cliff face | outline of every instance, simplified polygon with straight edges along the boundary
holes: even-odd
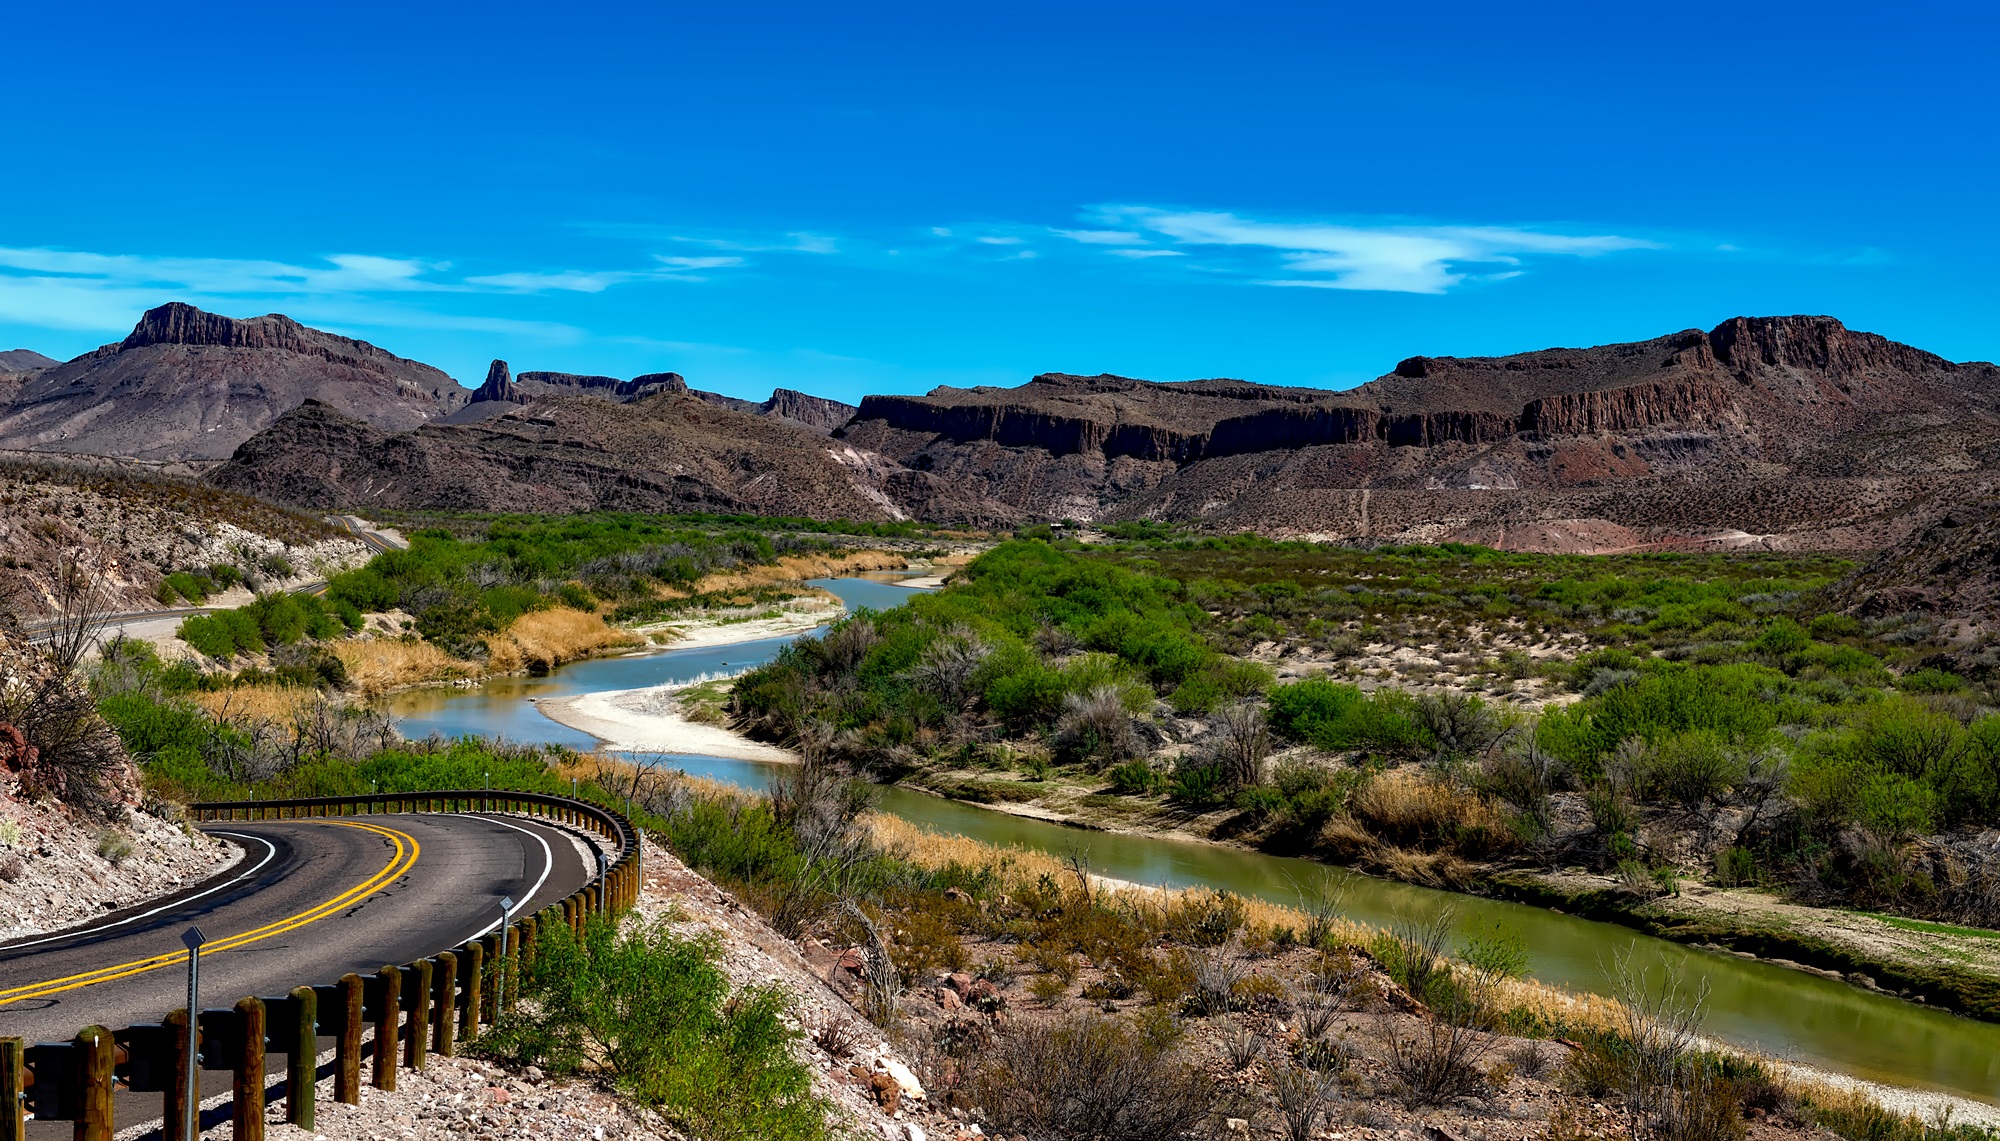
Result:
[[[238,321],[175,302],[147,312],[124,340],[32,374],[8,391],[0,390],[0,447],[165,460],[219,459],[308,399],[319,400],[386,429],[403,430],[449,413],[466,402],[466,392],[438,369],[395,356],[368,343],[309,328],[278,314]]]
[[[1865,517],[1922,494],[1921,476],[1971,478],[2000,459],[1975,439],[2000,427],[2000,371],[1988,364],[1958,364],[1823,317],[1735,318],[1710,331],[1689,330],[1642,342],[1484,358],[1410,357],[1379,379],[1346,392],[1274,388],[1232,380],[1156,383],[1120,377],[1046,374],[1017,389],[939,389],[923,397],[869,397],[836,436],[963,484],[983,487],[1030,518],[1165,517],[1334,535],[1428,536],[1486,529],[1494,497],[1468,499],[1441,515],[1432,509],[1447,490],[1511,493],[1507,519],[1547,522],[1572,509],[1613,511],[1621,542],[1638,543],[1658,527],[1730,528],[1730,518],[1843,543],[1888,533]],[[1739,515],[1684,511],[1674,503],[1705,495],[1700,484],[1739,488],[1712,500]],[[1623,499],[1567,495],[1571,489],[1626,489]],[[1874,483],[1857,485],[1805,484],[1828,476]]]

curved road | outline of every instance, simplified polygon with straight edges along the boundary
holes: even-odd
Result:
[[[349,971],[365,974],[453,947],[496,926],[502,896],[516,900],[515,914],[533,913],[577,891],[596,869],[565,829],[522,817],[458,814],[388,814],[344,818],[212,823],[204,829],[243,846],[246,858],[218,877],[172,896],[113,913],[84,928],[0,944],[0,1034],[47,1041],[71,1038],[83,1026],[155,1022],[185,1002],[185,958],[178,938],[189,924],[198,924],[209,939],[202,961],[203,1007],[227,1007],[244,995],[277,996],[297,985],[331,983]]]

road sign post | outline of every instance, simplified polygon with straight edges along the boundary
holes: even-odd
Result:
[[[188,953],[187,994],[187,1034],[184,1051],[188,1062],[184,1080],[182,1104],[183,1117],[181,1137],[191,1140],[199,1137],[200,1098],[199,1093],[199,1018],[195,1015],[201,1008],[199,998],[199,970],[200,948],[208,940],[198,926],[190,926],[181,936]]]

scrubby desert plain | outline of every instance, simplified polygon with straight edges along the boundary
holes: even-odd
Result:
[[[889,782],[993,809],[1286,854],[1450,890],[1529,900],[1679,939],[1773,958],[1981,1018],[1996,1016],[1995,865],[1988,827],[2000,805],[2000,740],[1985,614],[1907,569],[1963,556],[1971,517],[1883,555],[1757,551],[1555,555],[1442,545],[1285,541],[1142,524],[979,533],[900,524],[617,514],[538,516],[385,516],[410,545],[327,571],[320,590],[267,589],[247,605],[182,617],[168,636],[112,640],[73,676],[131,768],[104,772],[106,795],[64,807],[18,779],[14,791],[76,825],[37,846],[12,840],[13,885],[38,885],[50,851],[121,866],[117,836],[192,799],[447,787],[478,780],[625,803],[682,870],[650,888],[644,912],[549,956],[517,1021],[485,1042],[449,1113],[391,1100],[363,1107],[354,1127],[394,1130],[397,1117],[500,1136],[530,1119],[588,1136],[588,1089],[619,1099],[630,1128],[701,1137],[820,1137],[852,1133],[1131,1138],[1170,1136],[1731,1138],[1836,1133],[1859,1141],[1982,1134],[1991,1112],[1975,1101],[1854,1084],[1704,1039],[1692,982],[1632,967],[1617,1000],[1568,994],[1526,978],[1518,933],[1454,931],[1419,917],[1378,930],[1345,918],[1333,883],[1301,884],[1295,906],[1107,881],[1085,863],[928,833],[870,809],[870,788]],[[394,689],[556,669],[573,659],[811,631],[747,674],[549,712],[637,749],[782,757],[787,773],[764,796],[679,777],[621,756],[489,741],[402,741],[377,700]],[[908,567],[944,584],[887,611],[850,615],[804,579]],[[206,592],[259,570],[223,555],[174,562],[159,588]],[[297,515],[292,546],[323,540]],[[17,931],[46,922],[17,904]]]

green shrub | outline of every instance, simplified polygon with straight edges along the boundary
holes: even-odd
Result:
[[[1119,792],[1131,794],[1144,794],[1152,791],[1161,784],[1161,774],[1155,771],[1148,762],[1142,759],[1134,759],[1113,766],[1106,772],[1113,785]]]
[[[1807,628],[1812,637],[1821,639],[1841,637],[1857,637],[1862,634],[1863,628],[1859,620],[1844,614],[1830,613],[1816,616],[1810,621]]]
[[[1936,668],[1924,668],[1905,675],[1896,680],[1897,688],[1906,692],[1925,694],[1941,694],[1957,692],[1966,688],[1966,681],[1956,674]]]
[[[524,983],[522,1008],[504,1017],[479,1044],[480,1051],[566,1077],[590,1070],[603,1074],[630,1097],[656,1109],[676,1125],[711,1139],[819,1139],[831,1137],[826,1108],[812,1096],[810,1070],[791,1053],[799,1033],[787,1024],[782,989],[750,987],[731,995],[714,940],[679,938],[664,924],[619,935],[611,923],[593,917],[580,941],[561,923],[547,929]]]

